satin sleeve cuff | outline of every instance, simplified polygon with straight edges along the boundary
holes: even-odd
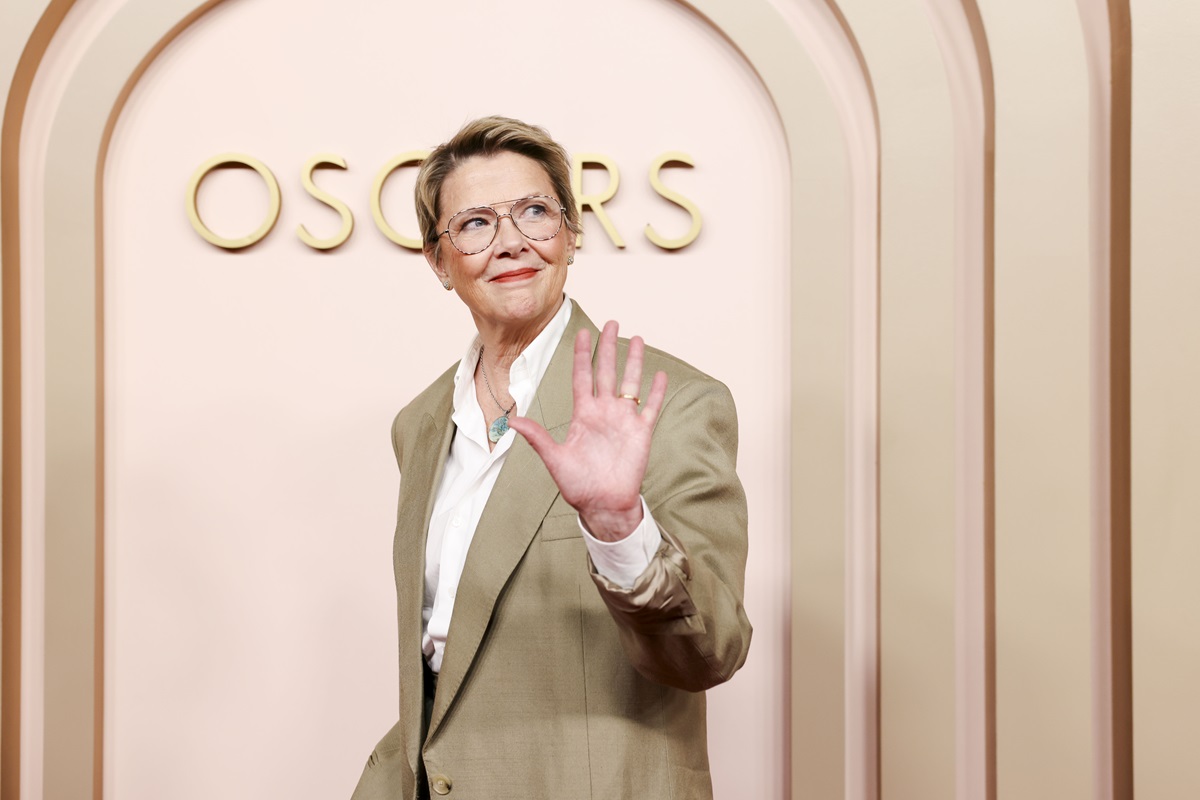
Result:
[[[662,544],[662,536],[643,497],[642,500],[643,521],[626,537],[614,542],[606,542],[592,536],[580,519],[579,523],[587,549],[597,573],[624,589],[631,589],[638,578],[646,569]]]

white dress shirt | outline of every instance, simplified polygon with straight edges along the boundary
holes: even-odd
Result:
[[[475,529],[517,433],[510,428],[490,450],[484,414],[477,400],[473,378],[479,358],[481,341],[475,336],[455,373],[452,421],[457,427],[438,487],[427,538],[426,553],[422,650],[432,670],[439,673],[457,590]],[[643,521],[630,535],[617,542],[599,541],[580,525],[586,546],[598,572],[624,588],[629,588],[648,565],[661,544],[662,537],[643,499]],[[509,375],[509,394],[517,405],[511,414],[518,415],[530,407],[538,386],[567,327],[574,306],[565,294],[559,312],[511,365]]]

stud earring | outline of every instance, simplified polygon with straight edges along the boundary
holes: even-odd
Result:
[[[443,280],[442,283],[443,288],[448,291],[451,290],[452,287],[449,281],[450,280]]]
[[[568,257],[567,262],[566,262],[568,266],[573,265],[574,261],[574,256],[572,255]]]

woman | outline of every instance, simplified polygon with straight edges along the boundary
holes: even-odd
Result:
[[[402,476],[394,548],[400,650],[400,719],[371,755],[354,799],[429,797],[502,798],[710,798],[703,690],[728,679],[745,661],[751,630],[742,606],[746,543],[746,501],[735,471],[737,432],[733,402],[725,386],[639,339],[619,340],[615,321],[600,332],[563,291],[580,227],[566,152],[541,129],[500,116],[471,121],[426,159],[417,178],[416,199],[426,258],[444,288],[455,292],[470,312],[478,332],[463,358],[400,412],[393,423],[393,443]]]

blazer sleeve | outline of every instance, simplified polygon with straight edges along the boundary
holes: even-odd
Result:
[[[624,650],[637,671],[653,681],[691,691],[700,691],[728,680],[745,661],[753,631],[743,608],[744,579],[747,548],[747,514],[745,494],[736,473],[737,430],[736,411],[729,390],[716,380],[696,378],[687,382],[669,397],[657,421],[642,493],[664,540],[652,561],[630,589],[624,589],[598,573],[589,558],[590,574],[616,623]]]

